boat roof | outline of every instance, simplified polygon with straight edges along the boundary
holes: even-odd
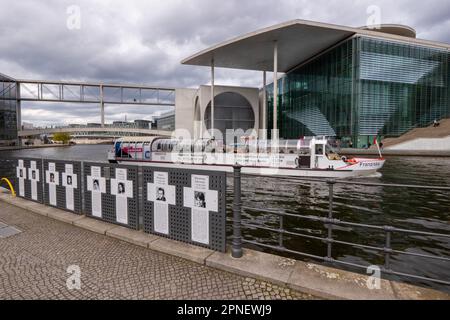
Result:
[[[160,136],[138,136],[134,137],[131,136],[127,137],[122,137],[116,140],[116,142],[134,142],[132,143],[141,142],[151,142],[157,139],[168,139],[168,137]]]
[[[129,136],[125,137],[123,137],[116,139],[116,142],[127,142],[131,143],[148,142],[152,142],[155,140],[179,140],[179,139],[167,136],[137,136],[135,137]],[[287,141],[296,140],[294,141],[303,140],[310,140],[314,138],[316,141],[327,140],[329,139],[329,137],[323,136],[306,136],[300,139],[280,139],[280,141]],[[265,139],[256,139],[259,141],[270,141],[270,138],[269,140]],[[194,141],[203,140],[209,140],[207,139],[198,139]],[[192,141],[194,140],[185,139],[185,141]]]

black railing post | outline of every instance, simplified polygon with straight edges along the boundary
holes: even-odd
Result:
[[[390,270],[390,256],[392,251],[391,244],[391,235],[393,228],[390,226],[386,226],[384,227],[385,231],[385,237],[386,235],[385,242],[385,246],[384,250],[385,256],[385,264],[384,266],[385,270]]]
[[[232,250],[231,248],[233,258],[241,258],[243,255],[242,244],[241,221],[241,205],[242,207],[241,198],[241,166],[235,165],[233,168],[234,186],[233,209],[233,229],[232,246]]]
[[[284,243],[283,239],[284,235],[283,236],[284,228],[284,219],[283,215],[280,215],[279,226],[279,247],[282,248],[284,247]]]
[[[86,206],[85,191],[85,187],[87,190],[85,183],[85,174],[84,169],[85,171],[85,165],[84,161],[80,161],[80,174],[81,172],[80,179],[80,183],[81,193],[80,197],[81,203],[81,214],[84,215],[86,214]]]
[[[328,217],[329,221],[327,227],[328,231],[327,240],[327,259],[332,259],[332,230],[333,226],[331,222],[333,218],[333,206],[334,188],[335,180],[331,179],[330,178],[327,182],[329,189],[329,202]]]

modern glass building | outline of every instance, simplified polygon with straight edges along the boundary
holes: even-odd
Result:
[[[18,112],[20,112],[18,107],[17,96],[17,83],[11,78],[4,76],[0,74],[0,145],[12,145],[17,143],[18,135],[18,119],[19,117]]]
[[[283,138],[297,138],[301,136],[321,135],[336,136],[347,142],[352,141],[354,146],[362,147],[373,141],[375,136],[398,136],[415,127],[427,126],[436,119],[450,117],[450,76],[449,69],[450,55],[449,51],[435,48],[364,37],[355,37],[339,44],[312,60],[291,71],[279,80],[279,87],[278,127]],[[273,97],[272,90],[268,90],[268,124],[272,124]]]
[[[183,64],[211,67],[212,76],[216,67],[261,71],[263,76],[259,114],[260,118],[254,129],[280,129],[279,137],[296,139],[303,136],[324,135],[337,137],[355,147],[363,147],[373,142],[375,136],[388,137],[399,136],[415,127],[427,126],[435,120],[450,116],[450,45],[434,41],[417,39],[415,29],[400,25],[383,25],[372,28],[367,27],[357,28],[297,19],[261,29],[212,46],[183,60]],[[266,86],[267,72],[273,77],[272,84]],[[274,94],[277,98],[275,105]]]

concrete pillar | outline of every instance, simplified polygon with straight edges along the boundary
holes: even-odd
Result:
[[[264,134],[263,137],[260,138],[265,139],[267,138],[267,92],[268,91],[266,91],[267,77],[266,71],[263,71],[263,87],[262,112],[262,129],[264,130]]]
[[[105,115],[104,96],[103,85],[100,85],[100,98],[101,116],[101,127],[104,127],[105,125]]]
[[[20,130],[21,130],[21,108],[20,89],[20,83],[16,83],[16,105],[17,129]]]
[[[17,127],[17,131],[21,131],[22,129],[21,107],[21,98],[20,83],[18,82],[16,82],[16,115]],[[18,135],[17,140],[17,145],[21,146],[21,139]]]
[[[215,78],[214,69],[214,59],[212,59],[211,62],[211,133],[213,136],[214,132],[214,108],[215,110],[214,95]]]
[[[273,128],[274,130],[278,129],[277,125],[278,119],[277,120],[278,106],[278,84],[277,80],[278,74],[278,44],[276,40],[274,43],[274,63],[273,78],[274,76],[273,85],[273,100],[274,98],[273,105]]]

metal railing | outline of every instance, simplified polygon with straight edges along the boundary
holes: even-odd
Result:
[[[326,217],[306,215],[296,213],[282,212],[261,208],[243,206],[241,199],[241,183],[242,175],[240,166],[235,166],[233,175],[234,183],[233,214],[232,255],[235,259],[243,256],[242,247],[244,243],[300,257],[315,259],[326,263],[335,264],[367,270],[369,266],[335,259],[332,255],[334,245],[342,245],[354,248],[372,250],[384,256],[384,265],[380,267],[381,271],[387,274],[427,281],[450,286],[450,281],[392,270],[391,259],[392,254],[398,254],[442,261],[450,263],[450,257],[408,252],[394,249],[391,244],[393,235],[397,233],[421,236],[450,238],[450,234],[446,234],[405,229],[387,225],[371,225],[340,220],[334,217],[334,185],[339,184],[347,184],[363,186],[392,187],[413,188],[417,189],[450,191],[450,187],[426,186],[399,184],[391,184],[351,181],[328,179],[327,180],[310,178],[295,178],[300,181],[326,183],[328,187],[328,211]],[[376,246],[338,240],[333,237],[333,226],[341,226],[363,228],[373,231],[383,231],[385,240],[383,246]],[[320,241],[326,244],[326,256],[321,256],[286,248],[284,244],[285,236],[298,237],[306,239]],[[315,236],[286,230],[284,224],[286,217],[300,220],[314,222],[321,222],[328,233],[326,237]],[[241,221],[242,210],[257,212],[277,216],[279,220],[278,228],[258,225]],[[241,228],[262,230],[278,234],[278,245],[271,245],[243,238]],[[277,177],[277,179],[288,179],[292,180],[292,178]],[[246,175],[246,177],[257,177],[259,176]]]

